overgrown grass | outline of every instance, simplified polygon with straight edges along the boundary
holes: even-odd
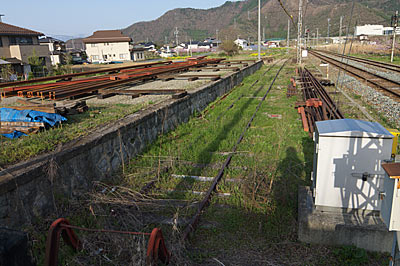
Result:
[[[144,105],[117,104],[115,105],[106,105],[94,107],[90,107],[88,112],[82,114],[72,115],[67,117],[68,121],[59,126],[42,131],[36,134],[32,134],[28,136],[17,139],[8,139],[0,135],[0,143],[1,147],[0,152],[0,165],[1,167],[27,159],[38,154],[54,150],[59,145],[89,134],[91,130],[100,125],[114,121],[130,114],[134,113],[144,107]]]
[[[184,228],[177,223],[170,226],[156,221],[148,222],[150,218],[172,217],[176,220],[190,218],[196,210],[196,203],[204,197],[193,193],[193,191],[205,192],[211,182],[200,182],[190,178],[180,179],[174,175],[214,177],[232,149],[270,84],[279,66],[275,66],[270,72],[262,76],[267,66],[244,80],[242,85],[234,89],[225,100],[207,109],[207,114],[195,116],[188,122],[180,125],[172,132],[162,135],[141,154],[134,159],[119,173],[107,181],[114,191],[98,189],[90,199],[81,201],[79,209],[86,209],[86,214],[81,212],[69,213],[75,222],[86,227],[138,230],[148,232],[154,226],[162,227],[167,240],[168,248],[173,250],[173,265],[214,265],[217,258],[228,265],[267,265],[271,264],[300,265],[358,265],[387,263],[387,256],[352,248],[302,244],[297,241],[297,201],[298,185],[310,185],[309,177],[312,166],[313,146],[312,139],[304,132],[294,105],[298,98],[286,98],[286,87],[295,69],[288,66],[282,72],[246,134],[217,189],[217,193],[229,193],[229,196],[212,198],[210,207],[205,210],[195,235],[191,239],[190,244],[185,250],[175,236]],[[91,254],[91,263],[102,264],[111,263],[105,258],[112,258],[112,264],[125,265],[130,263],[119,258],[112,252],[115,243],[99,243],[95,243],[104,249],[100,256]],[[144,206],[142,201],[134,201],[130,195],[136,195],[152,179],[155,183],[144,198],[155,200],[161,204]],[[71,255],[63,254],[64,261],[82,262],[85,257],[81,254]],[[161,201],[185,203],[183,207],[163,206]],[[135,240],[125,238],[120,248],[131,247]],[[137,220],[127,221],[128,215],[135,215]],[[274,114],[282,115],[282,119],[270,118]],[[108,202],[99,199],[110,196]],[[261,81],[254,86],[250,86],[257,80]],[[85,215],[96,218],[85,219]],[[131,194],[125,194],[128,188]]]

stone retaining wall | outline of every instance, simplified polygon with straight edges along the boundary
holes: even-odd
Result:
[[[104,180],[120,167],[121,163],[130,159],[139,153],[159,135],[174,129],[181,123],[188,121],[194,112],[200,112],[210,103],[242,82],[245,77],[260,69],[263,63],[261,61],[232,74],[225,78],[192,91],[184,98],[167,100],[143,111],[131,115],[107,125],[102,126],[88,136],[76,140],[64,145],[55,151],[9,167],[5,170],[0,171],[0,226],[19,229],[25,224],[31,222],[36,218],[44,218],[54,210],[54,195],[60,195],[69,198],[77,197],[90,189],[94,181]]]

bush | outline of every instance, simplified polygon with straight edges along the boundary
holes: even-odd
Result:
[[[239,53],[239,47],[231,40],[226,40],[228,41],[223,41],[220,47],[228,56],[231,56]]]

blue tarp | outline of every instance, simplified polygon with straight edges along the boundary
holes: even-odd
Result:
[[[36,111],[30,110],[18,110],[7,108],[0,108],[0,121],[9,122],[42,122],[49,125],[51,127],[62,121],[66,121],[67,119],[59,114],[55,114]],[[2,134],[9,138],[18,138],[26,134],[16,131],[11,134]]]

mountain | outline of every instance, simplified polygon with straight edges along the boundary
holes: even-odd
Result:
[[[135,42],[145,41],[147,40],[162,43],[166,41],[171,42],[175,40],[174,32],[177,26],[179,41],[201,40],[207,37],[216,37],[218,29],[219,39],[234,39],[238,37],[255,39],[257,35],[257,24],[258,0],[244,0],[246,1],[227,2],[221,6],[209,9],[178,8],[167,12],[156,20],[136,23],[122,30],[126,34],[130,36]],[[354,7],[353,14],[351,14],[353,0],[308,0],[304,0],[303,9],[305,13],[303,25],[313,33],[318,29],[321,36],[327,36],[328,20],[330,17],[330,36],[338,35],[340,20],[340,16],[344,16],[343,23],[344,31],[348,27],[352,33],[356,22],[359,25],[377,23],[390,26],[390,18],[394,11],[400,8],[399,0],[354,0]],[[278,0],[262,0],[262,28],[266,38],[285,38],[287,33],[288,17],[280,5]],[[295,23],[297,23],[298,11],[298,0],[282,0],[282,4],[293,17]],[[297,30],[291,22],[291,37],[293,38]]]

